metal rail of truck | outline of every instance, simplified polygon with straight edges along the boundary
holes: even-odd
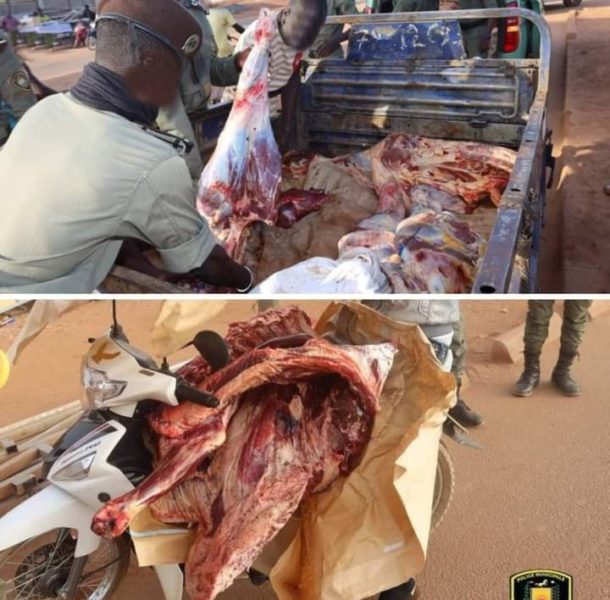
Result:
[[[475,209],[485,216],[487,245],[479,264],[472,292],[477,293],[536,292],[537,268],[547,184],[547,167],[552,163],[550,137],[545,123],[551,52],[550,30],[543,16],[522,8],[498,9],[340,16],[327,19],[329,24],[348,24],[352,26],[346,58],[308,59],[302,64],[302,89],[297,118],[297,148],[335,156],[368,148],[394,132],[406,132],[434,138],[483,142],[504,146],[517,151],[517,159],[499,208]],[[540,50],[538,58],[455,59],[452,47],[457,40],[461,46],[460,21],[508,17],[528,20],[539,30]],[[230,110],[229,104],[211,108],[194,123],[203,158],[211,154]],[[128,270],[121,269],[108,279],[112,291],[154,291],[168,293],[173,286],[163,283],[160,289],[150,277],[138,275],[137,285]],[[431,43],[417,43],[425,38]]]

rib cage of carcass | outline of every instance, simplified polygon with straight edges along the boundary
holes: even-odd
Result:
[[[357,346],[337,345],[314,335],[307,314],[294,307],[280,310],[270,310],[248,322],[231,324],[226,340],[231,352],[231,363],[214,374],[203,358],[197,358],[182,368],[180,374],[192,384],[215,394],[221,403],[216,410],[186,403],[176,407],[162,407],[149,417],[150,432],[156,451],[155,471],[133,491],[106,504],[94,517],[93,530],[100,535],[115,536],[122,534],[136,514],[148,505],[159,520],[170,523],[196,523],[196,536],[186,564],[187,589],[194,600],[209,600],[228,587],[237,575],[252,564],[266,543],[285,525],[305,496],[325,490],[338,476],[347,476],[358,464],[370,437],[380,394],[392,364],[395,348],[389,344]]]

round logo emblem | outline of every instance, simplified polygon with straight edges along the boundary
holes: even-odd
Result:
[[[16,71],[11,77],[10,82],[12,86],[16,88],[21,92],[31,92],[31,85],[29,79],[24,71]]]
[[[200,43],[200,36],[196,34],[193,34],[186,40],[182,48],[182,52],[186,55],[192,54],[198,47]]]

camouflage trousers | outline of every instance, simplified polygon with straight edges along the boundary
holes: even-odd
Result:
[[[487,23],[479,26],[469,29],[462,29],[462,36],[465,50],[468,58],[483,57],[484,53],[481,49],[482,42],[488,31]]]
[[[453,355],[453,361],[451,371],[455,378],[458,388],[461,386],[463,373],[465,368],[465,358],[467,350],[464,327],[464,317],[460,315],[460,319],[452,324],[453,328],[453,337],[451,346],[451,350]]]
[[[528,305],[528,311],[525,328],[524,339],[525,352],[540,353],[548,335],[549,324],[553,313],[554,300],[529,300]],[[563,320],[561,334],[561,350],[576,354],[581,343],[588,319],[588,310],[591,305],[592,300],[565,300]]]

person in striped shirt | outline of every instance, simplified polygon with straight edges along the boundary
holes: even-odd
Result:
[[[276,25],[270,45],[269,78],[270,111],[272,118],[282,114],[281,122],[277,131],[279,147],[285,146],[287,132],[292,122],[298,96],[299,78],[298,73],[301,60],[315,41],[327,17],[327,0],[290,0],[288,7],[275,11],[274,21]],[[256,21],[247,28],[240,38],[235,48],[236,54],[254,45]],[[223,97],[223,101],[231,101],[234,97],[236,88],[226,88]]]

